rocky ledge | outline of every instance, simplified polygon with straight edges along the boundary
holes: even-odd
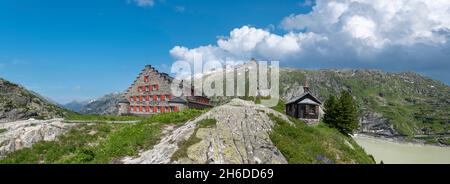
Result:
[[[178,128],[168,127],[165,134],[159,144],[155,145],[153,149],[143,152],[136,158],[127,157],[121,160],[126,164],[165,164],[169,163],[182,164],[283,164],[288,163],[281,153],[272,142],[269,135],[274,124],[267,114],[272,114],[290,122],[286,116],[269,108],[246,101],[235,99],[228,104],[214,108],[208,112]],[[187,149],[185,156],[174,159],[173,156],[180,148],[181,143],[191,138],[191,136],[195,136],[199,140],[196,144],[190,145]],[[214,126],[203,128],[198,128],[198,122],[214,118],[216,122]]]
[[[31,119],[31,120],[18,121],[14,122],[4,123],[0,123],[0,157],[8,153],[13,152],[25,148],[29,148],[35,143],[42,140],[47,141],[51,141],[56,139],[60,135],[65,132],[75,124],[63,123],[63,119],[39,120],[35,120]]]

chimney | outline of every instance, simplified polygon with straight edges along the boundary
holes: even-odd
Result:
[[[304,93],[309,92],[310,92],[310,88],[308,82],[308,80],[306,79],[303,87],[304,91]]]

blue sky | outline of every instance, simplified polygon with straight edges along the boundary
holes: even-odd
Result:
[[[310,22],[320,22],[325,15],[314,15],[313,6],[317,4],[311,1],[285,0],[281,2],[277,0],[198,0],[194,1],[178,0],[84,0],[71,1],[51,0],[30,0],[26,1],[8,0],[0,0],[0,76],[53,99],[60,103],[64,103],[74,100],[84,100],[99,97],[105,94],[125,90],[145,65],[150,64],[167,72],[171,63],[176,59],[183,59],[184,55],[174,48],[178,46],[189,52],[208,45],[222,49],[215,57],[241,57],[254,56],[264,59],[274,59],[287,60],[281,65],[310,68],[349,67],[354,68],[375,68],[398,71],[413,70],[439,79],[448,83],[448,68],[449,44],[450,32],[445,21],[439,24],[443,29],[439,34],[429,38],[423,43],[398,40],[391,39],[389,47],[385,46],[387,42],[380,38],[391,38],[386,32],[372,32],[373,25],[363,19],[351,19],[362,24],[343,27],[353,36],[348,43],[354,43],[355,39],[364,39],[364,44],[348,46],[357,51],[351,52],[356,55],[342,62],[329,62],[340,58],[335,56],[344,54],[333,46],[335,42],[324,43],[323,40],[335,40],[342,37],[320,30],[328,30],[326,20],[320,27]],[[423,55],[437,55],[436,62],[430,63],[418,61],[412,64],[419,67],[409,67],[401,62],[393,68],[387,68],[386,63],[377,64],[376,60],[385,58],[385,48],[401,48],[389,57],[409,61],[407,52],[415,49],[430,50]],[[258,46],[244,55],[239,56],[232,52],[233,48],[240,49],[239,42],[234,42],[231,33],[234,29],[238,35],[245,32],[245,36],[253,36],[253,33],[264,33],[265,37],[259,37]],[[272,37],[283,38],[282,43],[276,42],[283,50],[277,50],[263,45]],[[305,53],[319,53],[313,49],[322,48],[332,54],[310,55]],[[262,54],[261,48],[269,49],[267,53],[275,52],[287,54],[281,55]],[[222,39],[239,46],[227,44],[229,47],[217,44]],[[285,45],[292,39],[297,45]],[[361,54],[359,47],[370,52]],[[369,18],[373,15],[363,15],[370,20],[377,21]],[[317,12],[322,8],[318,2]],[[300,60],[314,62],[296,62]],[[310,14],[310,17],[300,16]],[[422,48],[416,45],[426,45]]]
[[[141,7],[126,0],[82,0],[72,1],[50,0],[32,0],[28,1],[6,0],[0,0],[0,77],[13,81],[62,103],[73,100],[79,100],[97,97],[111,92],[125,90],[145,64],[152,64],[165,71],[173,61],[168,51],[176,45],[194,46],[214,42],[218,35],[225,35],[233,28],[249,24],[261,27],[266,27],[281,20],[288,12],[293,13],[302,12],[296,6],[297,1],[288,1],[281,3],[266,0],[258,1],[260,5],[254,7],[254,1],[212,1],[206,0],[194,1],[168,0],[164,2],[157,1],[153,7]],[[275,11],[267,11],[275,7]]]

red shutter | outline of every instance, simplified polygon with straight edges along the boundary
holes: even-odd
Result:
[[[169,101],[173,100],[172,99],[172,95],[169,95]]]
[[[165,95],[161,95],[161,101],[165,101]]]
[[[136,100],[137,102],[137,97],[135,96],[133,96],[135,102]]]
[[[151,101],[148,99],[150,99],[148,94],[146,97],[146,101]]]
[[[178,106],[175,106],[174,108],[174,112],[178,112],[179,111]]]
[[[142,112],[143,111],[142,106],[139,106],[139,111]]]
[[[157,101],[157,95],[153,95],[153,101]]]
[[[159,86],[160,85],[156,84],[156,90],[159,90]]]
[[[153,86],[151,84],[149,87],[150,91],[154,90],[153,89]]]
[[[134,106],[133,108],[136,113],[137,110],[137,106]]]
[[[146,112],[149,112],[150,110],[149,106],[146,106]]]
[[[157,111],[157,107],[155,106],[153,106],[153,112],[156,113]]]
[[[163,113],[165,112],[165,109],[162,105],[160,108],[160,112]]]
[[[142,101],[143,101],[143,96],[139,96],[139,100]]]

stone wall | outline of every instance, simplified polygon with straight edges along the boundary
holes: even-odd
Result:
[[[125,98],[126,97],[130,103],[128,110],[129,114],[138,115],[149,115],[158,113],[175,111],[177,108],[168,102],[172,99],[171,90],[171,82],[172,80],[169,76],[159,72],[154,68],[148,65],[144,68],[131,86],[125,94]],[[145,79],[148,77],[148,80]],[[156,101],[155,98],[155,94],[156,96]]]

